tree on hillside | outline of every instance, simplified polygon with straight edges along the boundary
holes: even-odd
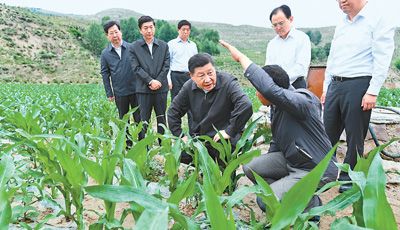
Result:
[[[85,48],[89,50],[94,54],[98,56],[100,55],[102,51],[106,46],[108,42],[107,38],[105,37],[103,27],[96,23],[94,23],[90,25],[88,29],[84,34],[83,44]]]
[[[122,19],[120,23],[121,29],[123,35],[123,39],[126,41],[131,43],[141,37],[137,24],[137,20],[133,17],[128,18],[130,19]]]
[[[329,56],[331,46],[331,42],[329,42],[325,44],[324,47],[326,55],[327,56]]]
[[[104,25],[106,22],[111,20],[110,16],[104,16],[101,20],[101,25]]]
[[[167,42],[177,37],[178,34],[176,30],[171,24],[164,20],[158,20],[156,23],[156,28],[157,26],[156,33],[156,37],[166,42]]]
[[[205,30],[201,31],[201,35],[199,36],[202,36],[204,40],[205,39],[209,40],[215,43],[218,43],[219,39],[220,39],[219,34],[217,31],[210,29],[203,29]]]
[[[216,43],[207,39],[204,40],[200,42],[197,42],[199,51],[207,53],[211,55],[216,55],[220,54],[220,51],[218,47],[218,43]]]
[[[309,36],[311,42],[315,45],[317,46],[321,41],[322,37],[322,35],[320,31],[319,30],[313,31],[310,30],[305,33]]]

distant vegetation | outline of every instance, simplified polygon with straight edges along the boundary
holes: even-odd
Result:
[[[25,8],[8,6],[0,3],[0,81],[7,82],[71,83],[100,83],[99,64],[98,56],[107,43],[101,25],[106,21],[111,19],[120,21],[125,41],[131,42],[139,38],[140,34],[137,27],[137,20],[142,14],[130,10],[118,9],[110,9],[91,16],[64,15],[52,12],[44,12],[39,9],[30,10]],[[243,78],[243,73],[238,64],[231,60],[230,55],[217,44],[218,39],[223,39],[230,42],[246,54],[258,65],[263,65],[265,61],[265,52],[268,41],[276,35],[272,29],[246,25],[236,26],[218,23],[205,23],[193,21],[192,34],[191,39],[196,42],[200,51],[210,53],[214,56],[218,70],[230,73],[237,77],[241,83],[247,86],[249,82]],[[325,65],[334,31],[333,26],[323,28],[310,28],[300,29],[309,35],[312,42],[312,65]],[[157,25],[156,36],[161,39],[167,41],[177,36],[176,26],[178,21],[156,20]],[[400,71],[399,30],[396,30],[396,49],[393,58],[392,70],[386,82],[397,82]]]
[[[192,29],[191,38],[198,46],[199,51],[208,53],[212,55],[218,55],[220,52],[218,46],[219,35],[217,31],[210,29],[198,29],[193,26]],[[95,55],[99,56],[108,42],[106,38],[101,24],[96,23],[92,23],[83,35],[84,47],[90,51]],[[141,36],[137,23],[137,19],[131,16],[130,18],[121,20],[120,22],[123,39],[130,43],[142,37]],[[173,25],[164,20],[156,20],[156,36],[157,38],[167,42],[177,37],[178,36],[176,25]],[[102,18],[102,24],[111,19],[108,15]]]
[[[329,54],[331,44],[332,43],[328,42],[322,45],[321,43],[322,39],[322,33],[318,30],[308,30],[306,33],[309,37],[312,44],[313,44],[311,52],[311,58],[312,62],[317,63],[325,63]]]

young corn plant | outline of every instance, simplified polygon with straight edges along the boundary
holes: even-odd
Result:
[[[37,167],[42,171],[44,177],[43,182],[50,186],[58,189],[63,196],[65,208],[62,212],[68,221],[73,220],[77,225],[79,229],[84,229],[83,214],[83,187],[87,182],[87,177],[79,160],[80,150],[74,142],[79,139],[79,134],[69,139],[61,135],[53,134],[45,134],[31,135],[20,129],[14,130],[21,137],[13,139],[20,141],[10,145],[10,149],[22,146],[30,148],[31,157],[34,158],[37,163]],[[75,206],[75,213],[72,213],[72,206]]]
[[[11,206],[10,199],[12,196],[12,190],[9,189],[7,184],[10,179],[12,178],[15,168],[13,160],[10,156],[6,155],[4,155],[0,157],[0,229],[8,229],[12,215],[12,211]]]
[[[250,150],[250,149],[255,141],[259,136],[257,135],[253,135],[253,132],[257,126],[258,119],[249,124],[236,144],[234,152],[232,150],[232,146],[229,140],[227,141],[220,136],[221,140],[221,143],[217,143],[207,136],[201,136],[200,139],[208,141],[212,147],[218,150],[220,159],[225,165],[225,167],[218,167],[214,160],[212,158],[208,158],[202,153],[207,153],[207,149],[199,142],[193,142],[193,148],[200,152],[199,157],[200,163],[209,174],[214,182],[215,190],[218,195],[221,195],[228,187],[228,195],[232,194],[236,186],[238,177],[235,177],[232,181],[232,175],[240,165],[250,162],[253,158],[258,156],[261,154],[260,150]]]
[[[345,183],[353,183],[352,189],[345,192],[336,197],[323,206],[313,208],[309,212],[302,215],[300,219],[306,219],[312,216],[319,215],[334,215],[335,212],[342,210],[349,206],[353,206],[353,214],[349,217],[344,217],[337,219],[332,223],[331,228],[334,229],[352,228],[379,229],[396,229],[397,226],[392,209],[388,202],[385,194],[386,182],[386,176],[382,166],[382,160],[379,153],[387,146],[393,142],[399,140],[398,138],[392,140],[386,144],[378,147],[369,152],[367,157],[359,158],[353,171],[347,164],[339,164],[340,169],[348,172],[351,180],[347,182],[336,182],[329,184],[319,190],[317,194],[329,188]]]

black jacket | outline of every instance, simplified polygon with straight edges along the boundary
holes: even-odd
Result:
[[[225,130],[227,134],[231,136],[231,142],[234,144],[240,137],[241,132],[244,128],[246,123],[252,115],[252,105],[250,100],[240,87],[236,78],[226,73],[217,72],[217,79],[216,86],[210,92],[206,93],[195,84],[192,80],[188,80],[174,99],[168,110],[168,124],[171,131],[176,137],[182,134],[181,119],[188,111],[191,111],[193,120],[192,127],[190,131],[190,135],[206,135],[213,137],[216,133],[214,127],[218,130]]]
[[[170,60],[169,51],[167,43],[161,40],[154,38],[152,50],[152,55],[150,52],[148,46],[142,38],[133,43],[130,53],[132,61],[132,68],[137,78],[136,89],[136,93],[164,93],[168,92],[168,86],[167,75],[169,70],[170,64]],[[155,79],[161,82],[162,86],[160,89],[153,91],[148,86],[151,80]]]
[[[294,90],[281,88],[275,84],[270,76],[262,69],[252,63],[246,70],[245,75],[261,94],[274,105],[274,109],[271,124],[273,142],[269,151],[271,152],[282,151],[289,165],[296,168],[300,168],[308,171],[315,167],[325,156],[329,152],[332,147],[323,125],[321,118],[321,111],[322,107],[318,98],[309,91],[305,89],[300,89]],[[338,170],[334,164],[334,160],[332,159],[325,173],[329,178],[336,179]]]
[[[121,59],[110,43],[102,52],[101,55],[101,73],[107,97],[118,96],[125,96],[133,94],[136,92],[136,81],[131,65],[131,59],[129,54],[130,44],[124,41],[123,42],[121,48]]]

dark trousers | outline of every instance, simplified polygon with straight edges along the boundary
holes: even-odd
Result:
[[[289,191],[294,185],[310,172],[302,169],[294,168],[288,165],[286,160],[282,152],[271,152],[252,159],[252,161],[245,165],[243,165],[243,170],[246,176],[256,185],[256,181],[253,172],[253,171],[263,178],[270,186],[277,198],[281,200],[285,193]],[[309,203],[306,211],[313,207],[321,205],[320,200],[318,196],[314,195],[314,196]],[[263,211],[267,210],[265,204],[261,201],[257,201],[258,204]],[[336,179],[325,180],[321,180],[319,187],[321,187],[325,184]]]
[[[300,77],[296,79],[292,84],[292,86],[296,89],[303,88],[307,88],[307,85],[305,80],[304,77]]]
[[[171,71],[171,80],[172,84],[171,95],[171,104],[173,100],[176,97],[183,86],[190,78],[189,73],[187,72],[185,72]],[[191,111],[188,111],[187,114],[188,120],[188,124],[189,130],[191,130],[192,122],[192,116]]]
[[[167,104],[167,93],[159,93],[155,94],[145,93],[138,93],[137,95],[140,111],[141,120],[148,124],[146,124],[143,125],[143,133],[147,133],[147,127],[151,117],[151,113],[154,107],[155,115],[156,113],[157,127],[157,132],[161,134],[165,133],[164,132],[164,128],[160,124],[166,126],[166,120],[165,116]]]
[[[349,164],[351,169],[353,169],[357,162],[357,154],[362,156],[364,151],[364,142],[368,129],[371,114],[371,110],[363,111],[361,105],[362,99],[368,88],[371,77],[359,77],[354,79],[343,81],[332,81],[328,89],[324,109],[324,123],[326,132],[332,144],[335,145],[339,140],[341,133],[345,130],[346,134],[347,150],[344,162]],[[349,180],[348,173],[341,172],[338,180]]]
[[[128,113],[129,109],[131,109],[139,106],[136,94],[130,94],[132,95],[122,96],[115,96],[115,101],[119,114],[119,118],[122,119],[124,115]],[[133,114],[134,122],[136,123],[140,122],[140,112],[138,107],[135,112]],[[129,147],[132,143],[131,140],[127,137],[127,141],[126,142]],[[143,133],[139,133],[139,139],[143,139]],[[130,123],[130,119],[128,119],[128,123]],[[128,129],[127,132],[128,134]]]
[[[184,84],[185,83],[190,79],[189,73],[187,72],[185,72],[171,71],[171,80],[172,84],[171,95],[171,102],[172,102],[174,98],[179,92]]]
[[[119,114],[119,118],[122,119],[124,115],[128,113],[129,109],[133,108],[138,107],[138,101],[135,93],[130,95],[124,96],[115,96],[115,101]],[[140,114],[139,107],[133,114],[134,121],[138,123],[140,120]]]

